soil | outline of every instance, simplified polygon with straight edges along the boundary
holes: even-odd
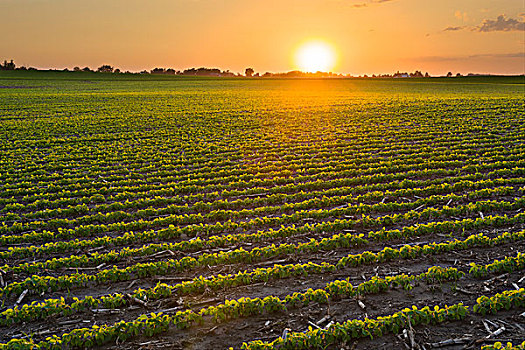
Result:
[[[258,339],[271,341],[281,335],[284,329],[300,332],[308,329],[309,321],[315,323],[328,314],[332,322],[342,322],[348,319],[387,315],[413,305],[419,306],[448,305],[462,302],[470,306],[480,295],[492,295],[501,291],[514,288],[514,284],[524,287],[525,282],[521,280],[524,274],[516,272],[499,276],[489,276],[484,280],[467,276],[455,283],[446,283],[442,285],[430,285],[420,282],[411,290],[394,289],[384,293],[363,296],[360,300],[365,306],[365,310],[361,308],[355,299],[331,300],[329,305],[312,304],[307,307],[292,309],[288,313],[268,314],[216,324],[208,319],[203,325],[184,330],[173,329],[154,338],[140,337],[126,342],[113,345],[114,349],[157,348],[162,347],[187,349],[238,348],[245,342]],[[486,264],[502,256],[512,256],[525,249],[525,241],[486,248],[476,248],[466,251],[455,251],[430,257],[345,268],[333,274],[312,274],[307,277],[279,279],[225,290],[211,291],[198,295],[183,295],[148,303],[148,307],[137,305],[108,313],[96,313],[90,312],[64,317],[54,317],[36,322],[17,324],[5,329],[0,340],[5,342],[14,337],[21,337],[26,329],[31,328],[34,340],[42,340],[53,333],[59,335],[77,328],[105,324],[111,324],[120,320],[132,320],[141,315],[181,305],[196,305],[192,308],[197,310],[203,307],[242,297],[264,297],[268,295],[283,297],[294,292],[303,292],[310,288],[323,288],[327,283],[337,279],[349,279],[352,284],[356,285],[373,276],[386,276],[407,273],[415,274],[425,272],[430,266],[454,267],[468,273],[469,263]],[[459,338],[469,337],[469,342],[488,334],[485,329],[479,329],[484,317],[472,314],[464,321],[426,327],[415,327],[415,340],[430,349],[429,344]],[[145,288],[155,285],[157,278],[136,281],[131,287],[131,282],[116,283],[105,288],[94,286],[71,292],[67,297],[92,295],[96,296],[116,292],[128,292],[140,287]],[[525,317],[519,317],[519,312],[510,312],[499,314],[489,319],[497,321],[502,320],[514,326],[506,326],[506,331],[497,338],[516,341],[525,336],[520,326],[525,330]],[[408,341],[394,336],[388,336],[375,339],[360,339],[351,344],[338,344],[339,348],[392,348]],[[333,263],[341,256],[348,254],[348,250],[339,250],[328,254],[322,253],[307,257],[293,256],[280,263],[313,261],[318,262],[325,261]],[[242,270],[248,268],[244,265],[230,265],[226,271],[221,267],[195,271],[185,276],[175,276],[189,279],[196,274],[211,275]],[[56,298],[65,295],[57,292],[44,296],[48,298]],[[43,296],[33,296],[24,301],[39,300]],[[379,244],[368,249],[374,251],[382,248]]]

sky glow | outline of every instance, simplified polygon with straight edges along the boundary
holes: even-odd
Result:
[[[240,72],[251,66],[259,73],[289,71],[297,68],[296,55],[298,46],[311,38],[322,38],[337,51],[337,61],[331,69],[336,72],[358,75],[420,70],[435,75],[448,72],[517,74],[524,73],[525,23],[525,9],[523,0],[264,0],[0,0],[0,29],[4,34],[0,43],[1,59],[14,59],[17,64],[42,68],[98,67],[103,64],[110,64],[123,70],[135,71],[160,67],[180,69],[205,66]]]

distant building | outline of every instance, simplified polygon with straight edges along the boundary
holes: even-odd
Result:
[[[406,73],[402,73],[398,71],[393,75],[393,78],[409,78],[409,74],[405,72]]]

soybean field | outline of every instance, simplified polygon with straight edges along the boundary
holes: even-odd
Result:
[[[166,77],[80,73],[0,72],[0,349],[420,349],[488,349],[525,347],[525,173],[525,81],[523,77],[394,79],[247,79]]]

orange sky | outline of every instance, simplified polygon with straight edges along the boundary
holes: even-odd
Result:
[[[97,67],[106,63],[124,70],[137,70],[167,67],[178,69],[205,66],[240,72],[250,65],[257,72],[282,72],[298,68],[293,59],[297,46],[308,39],[324,40],[338,51],[338,63],[334,71],[356,75],[421,70],[436,75],[448,72],[521,74],[525,72],[525,6],[523,0],[148,0],[0,0],[0,59],[14,59],[17,64],[45,68]]]

